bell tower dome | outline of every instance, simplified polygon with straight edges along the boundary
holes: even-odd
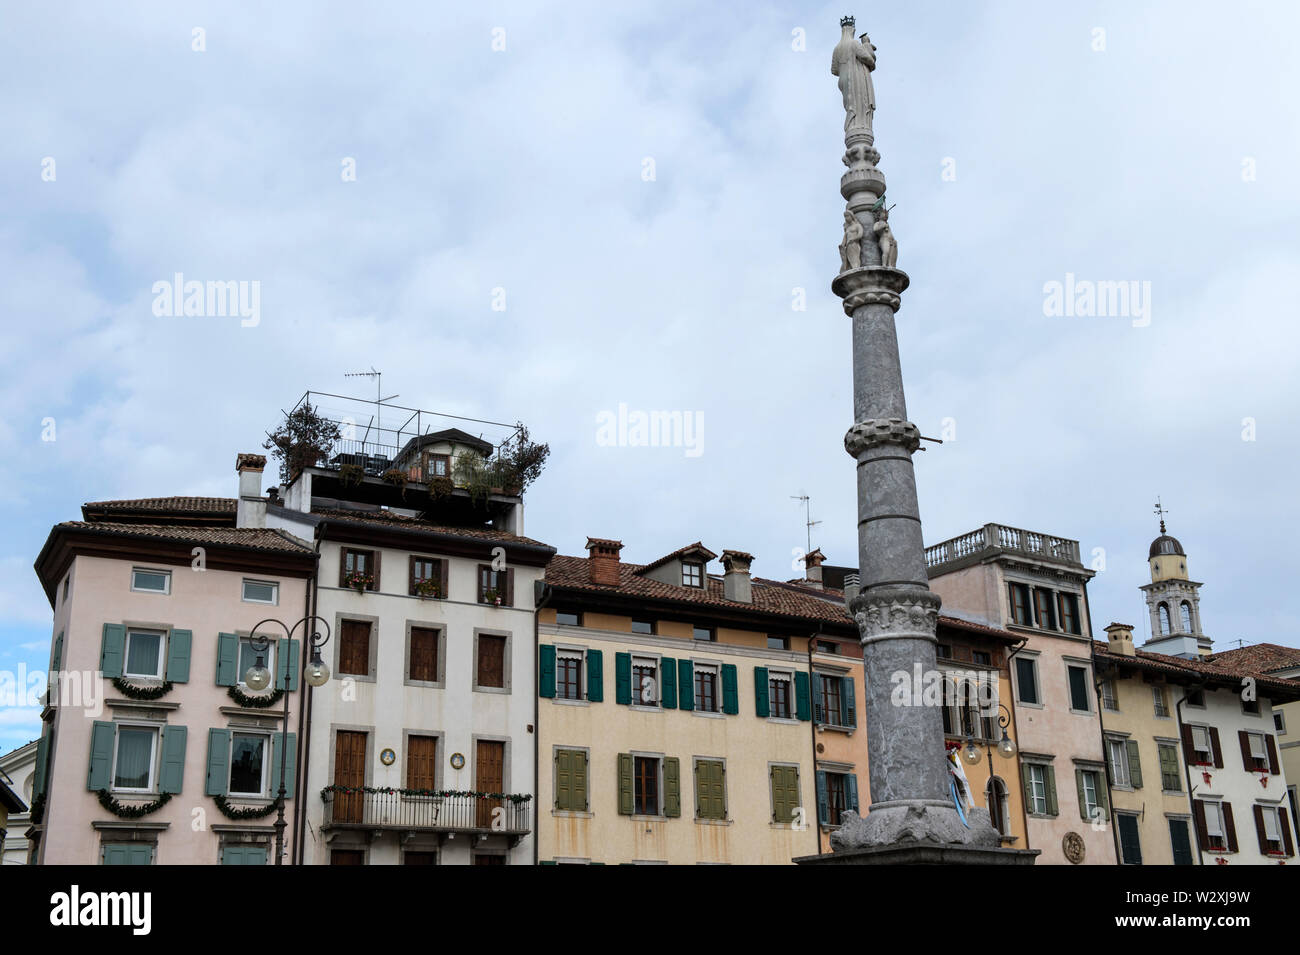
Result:
[[[1160,516],[1160,534],[1150,545],[1148,559],[1152,583],[1142,586],[1150,614],[1151,638],[1142,646],[1142,650],[1190,658],[1207,655],[1211,652],[1212,641],[1202,633],[1199,609],[1199,589],[1203,584],[1191,580],[1187,570],[1187,558],[1181,543],[1167,532],[1163,514],[1167,513],[1158,503],[1156,511]]]

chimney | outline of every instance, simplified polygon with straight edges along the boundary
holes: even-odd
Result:
[[[1130,657],[1135,657],[1135,652],[1131,625],[1116,623],[1112,623],[1104,629],[1108,636],[1109,652]]]
[[[745,603],[752,603],[752,595],[750,569],[754,557],[748,553],[732,550],[723,550],[722,561],[724,568],[724,596],[727,600]]]
[[[825,557],[818,547],[807,554],[804,559],[807,585],[813,589],[819,590],[823,589],[823,577],[821,565],[825,562]]]
[[[589,553],[589,583],[604,586],[618,586],[620,582],[620,562],[619,555],[623,545],[620,541],[588,537],[586,547]]]
[[[245,453],[237,454],[236,469],[239,475],[239,495],[237,505],[237,528],[266,528],[267,502],[261,490],[262,475],[266,462],[265,455]]]
[[[859,595],[860,589],[860,576],[856,573],[849,573],[845,575],[843,588],[845,605],[852,615],[852,602]]]

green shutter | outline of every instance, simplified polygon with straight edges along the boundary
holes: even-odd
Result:
[[[115,739],[115,724],[110,722],[95,721],[92,728],[90,760],[87,783],[87,790],[96,791],[109,789],[111,785],[111,770]]]
[[[558,810],[571,810],[572,775],[572,751],[566,750],[558,750],[555,754],[555,787],[554,808]]]
[[[1021,768],[1024,808],[1026,813],[1031,813],[1035,812],[1035,803],[1033,797],[1033,791],[1030,764],[1026,763],[1022,763]]]
[[[694,707],[693,663],[689,660],[683,659],[678,662],[679,678],[678,682],[680,687],[679,698],[679,708],[684,711],[692,711]]]
[[[678,704],[677,681],[677,660],[663,656],[660,660],[660,700],[663,708],[676,708]]]
[[[756,715],[762,718],[766,718],[770,716],[769,682],[768,671],[767,667],[755,666],[754,671],[755,697]]]
[[[153,849],[152,845],[124,843],[126,844],[104,844],[102,851],[102,864],[107,865],[149,865],[152,861]]]
[[[1089,821],[1089,815],[1087,810],[1086,797],[1086,793],[1084,783],[1083,770],[1076,768],[1075,771],[1078,802],[1080,815],[1083,820]]]
[[[207,795],[225,795],[228,787],[229,773],[230,729],[211,728],[209,728],[206,780],[205,791]]]
[[[795,672],[796,717],[802,721],[809,721],[811,716],[809,680],[807,672]]]
[[[44,726],[38,744],[35,768],[35,776],[33,782],[33,802],[45,792],[50,738]]]
[[[128,846],[124,845],[109,845],[107,844],[102,847],[102,865],[128,865]]]
[[[595,649],[587,649],[586,654],[587,680],[587,698],[589,702],[603,702],[603,656],[602,651]]]
[[[1096,780],[1099,804],[1103,814],[1103,821],[1109,821],[1110,817],[1110,812],[1108,794],[1108,788],[1105,775],[1104,770],[1096,771]]]
[[[103,628],[100,668],[104,678],[117,678],[122,676],[125,644],[125,625],[115,624],[104,623]]]
[[[633,791],[633,758],[631,754],[625,753],[619,753],[617,760],[618,782],[618,813],[624,815],[632,815],[634,810]]]
[[[1137,741],[1129,739],[1126,743],[1131,784],[1135,790],[1143,787],[1143,780],[1140,762],[1139,748]]]
[[[221,858],[221,865],[266,865],[268,853],[265,846],[228,846],[222,849]]]
[[[823,698],[822,687],[823,675],[814,672],[810,679],[814,722],[824,725],[828,723],[830,714],[825,714],[822,702]]]
[[[187,727],[180,725],[168,725],[162,728],[162,753],[159,777],[159,792],[178,794],[182,792],[187,740]]]
[[[299,640],[283,638],[278,641],[276,665],[277,672],[275,684],[276,688],[296,693],[299,683],[300,661]]]
[[[1059,814],[1054,768],[1049,765],[1043,765],[1047,802],[1048,814],[1055,816]]]
[[[663,772],[665,793],[664,806],[664,815],[670,818],[680,817],[681,813],[680,786],[680,768],[679,759],[674,757],[663,759]]]
[[[286,800],[293,798],[296,779],[296,733],[277,733],[272,735],[272,757],[270,791],[272,797],[279,796],[282,750],[284,750]]]
[[[773,822],[780,824],[789,824],[793,822],[795,811],[799,805],[798,768],[788,766],[771,766],[769,772],[771,787],[773,811]]]
[[[856,813],[859,812],[858,789],[857,774],[848,774],[846,777],[846,783],[848,791],[848,808]]]
[[[168,641],[166,668],[166,680],[177,683],[188,682],[189,678],[192,638],[192,630],[172,629]]]
[[[733,664],[722,664],[722,671],[723,712],[732,716],[739,713],[737,677],[737,667]]]
[[[64,634],[60,632],[54,643],[53,651],[52,655],[51,672],[57,672],[61,670],[62,656],[64,638]]]
[[[842,676],[841,694],[843,717],[843,725],[847,727],[856,727],[856,714],[855,683],[851,676]]]
[[[630,654],[623,652],[618,652],[615,657],[616,665],[616,704],[627,705],[631,703],[631,671]]]
[[[236,635],[231,633],[218,633],[216,684],[222,686],[234,686],[238,681],[237,675],[238,639]]]
[[[697,816],[702,819],[712,819],[721,820],[726,818],[725,795],[725,766],[720,760],[700,760],[695,763]]]
[[[574,805],[578,811],[587,811],[589,808],[587,754],[585,751],[574,751],[573,784],[572,788]]]
[[[556,697],[556,654],[554,645],[541,644],[539,648],[539,697],[550,699]]]
[[[817,770],[815,774],[815,783],[818,823],[824,826],[829,824],[829,803],[827,787],[826,771]]]

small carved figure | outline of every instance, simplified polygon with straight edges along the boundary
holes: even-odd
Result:
[[[871,229],[875,238],[880,252],[882,266],[886,268],[896,268],[897,262],[897,244],[888,223],[888,210],[882,207],[877,213],[877,218]]]
[[[844,238],[839,247],[842,260],[841,272],[861,268],[861,241],[865,235],[865,231],[862,225],[851,211],[844,211]]]

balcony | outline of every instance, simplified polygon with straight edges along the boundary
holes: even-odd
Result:
[[[981,528],[926,548],[924,553],[930,577],[1002,555],[1017,556],[1069,566],[1074,569],[1082,569],[1078,541],[991,523]]]
[[[325,810],[321,830],[390,830],[407,832],[460,833],[475,835],[503,835],[509,837],[511,847],[531,831],[531,796],[520,794],[481,794],[451,791],[416,795],[412,790],[328,786],[321,791]]]

